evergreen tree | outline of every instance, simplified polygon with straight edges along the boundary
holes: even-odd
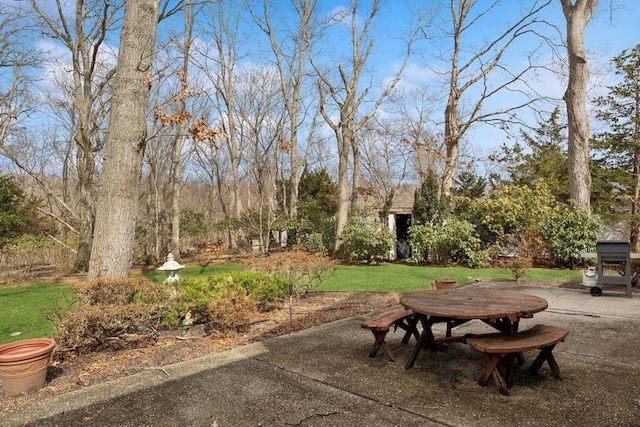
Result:
[[[429,172],[422,182],[420,188],[415,191],[414,203],[412,212],[413,218],[413,224],[418,225],[425,225],[429,224],[434,225],[440,224],[447,215],[449,204],[445,198],[440,196],[439,183],[433,170]]]
[[[298,218],[306,220],[310,227],[310,231],[321,231],[325,223],[336,215],[338,207],[338,196],[337,185],[331,178],[327,171],[323,169],[317,171],[311,172],[305,169],[300,178],[298,200]]]
[[[475,173],[471,171],[461,171],[455,179],[455,186],[453,190],[454,200],[454,213],[459,214],[468,210],[472,201],[481,198],[486,192],[488,181],[485,177],[479,176]]]
[[[621,211],[625,213],[630,226],[630,238],[634,252],[640,250],[640,214],[639,210],[640,196],[640,44],[631,49],[623,51],[611,60],[616,68],[615,75],[622,79],[618,84],[608,87],[610,93],[596,99],[595,103],[598,107],[596,117],[608,124],[608,131],[598,134],[592,144],[595,151],[595,156],[599,164],[608,171],[607,177],[617,191],[617,206],[612,207],[612,211]]]
[[[38,218],[36,210],[38,203],[36,199],[28,198],[12,177],[8,176],[0,176],[0,248],[12,239],[28,233],[37,234],[41,228]]]
[[[538,122],[538,126],[531,134],[521,131],[522,142],[518,142],[512,146],[503,145],[501,148],[502,154],[497,161],[506,164],[509,179],[513,184],[531,186],[540,179],[544,179],[550,191],[558,201],[568,202],[570,197],[568,182],[568,166],[566,124],[560,122],[560,110],[556,107],[547,121]]]

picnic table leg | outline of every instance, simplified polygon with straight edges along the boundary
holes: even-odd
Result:
[[[416,341],[418,340],[420,335],[417,329],[417,323],[419,319],[417,315],[413,315],[407,319],[406,324],[402,323],[399,323],[398,326],[406,331],[404,336],[401,342],[404,344],[408,343],[412,335],[415,337]]]
[[[485,370],[478,381],[478,384],[483,387],[487,385],[489,378],[492,377],[500,393],[504,395],[510,395],[508,384],[511,379],[511,366],[514,358],[509,356],[503,357],[499,354],[485,354],[486,364]],[[504,368],[505,372],[506,382],[500,372],[500,367]]]
[[[372,332],[375,338],[375,342],[374,343],[371,351],[368,356],[372,358],[376,357],[378,351],[380,348],[390,361],[396,361],[388,346],[386,343],[385,339],[387,332],[386,330],[378,330],[372,329]]]
[[[504,369],[504,377],[507,387],[511,387],[513,375],[513,367],[514,361],[517,357],[518,359],[522,356],[522,352],[516,354],[512,353],[506,355],[501,359],[503,360],[502,365]]]
[[[557,379],[562,379],[559,367],[552,353],[553,348],[554,349],[555,345],[553,345],[542,349],[532,364],[530,368],[530,373],[536,373],[539,369],[545,360],[547,361],[554,377]]]
[[[418,315],[423,328],[422,332],[419,337],[412,353],[405,366],[405,369],[409,369],[413,367],[418,355],[426,341],[427,346],[435,345],[435,340],[433,334],[431,330],[431,324],[424,316]]]
[[[492,374],[495,369],[496,369],[500,359],[499,355],[495,355],[485,354],[486,367],[483,373],[479,379],[478,384],[483,387],[487,385],[488,381]]]
[[[491,326],[500,331],[504,334],[509,335],[513,335],[518,332],[519,324],[519,320],[513,321],[507,317],[505,317],[492,321],[484,321],[487,325]],[[517,354],[518,365],[520,366],[524,365],[525,361],[524,356],[522,352]]]

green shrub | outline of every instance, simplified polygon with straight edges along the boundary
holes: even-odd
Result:
[[[232,278],[233,282],[240,286],[245,290],[248,297],[257,304],[261,311],[271,306],[273,302],[283,299],[288,293],[288,286],[286,280],[282,277],[258,271],[238,271],[227,275]]]
[[[330,252],[333,248],[335,244],[335,236],[336,224],[334,219],[330,218],[326,218],[316,223],[311,223],[305,220],[300,220],[296,221],[294,229],[291,229],[291,236],[294,242],[293,249],[317,253],[321,253]]]
[[[249,270],[266,273],[279,278],[284,286],[284,288],[277,288],[284,290],[285,294],[289,293],[288,285],[292,286],[292,293],[305,294],[315,288],[326,278],[332,273],[335,267],[335,261],[321,253],[315,253],[299,250],[293,250],[284,252],[274,253],[267,257],[256,257],[243,260],[243,265]]]
[[[412,256],[410,261],[417,263],[426,262],[441,265],[452,263],[463,264],[469,266],[480,266],[487,262],[488,252],[480,250],[480,239],[474,235],[474,226],[467,221],[455,218],[450,218],[439,226],[417,225],[410,227],[409,231],[410,237],[409,241],[412,248]]]
[[[209,232],[209,227],[203,213],[199,213],[189,209],[186,209],[180,212],[180,233],[181,237],[187,237],[202,236]]]
[[[211,323],[218,329],[236,328],[247,323],[249,318],[259,309],[264,310],[270,308],[275,301],[283,299],[287,290],[287,283],[284,279],[261,272],[251,271],[237,271],[223,274],[201,277],[184,277],[173,283],[175,291],[170,286],[145,279],[121,278],[102,279],[78,285],[74,288],[81,294],[81,303],[72,310],[60,310],[46,314],[53,323],[62,350],[80,352],[135,345],[157,338],[159,327],[177,327],[189,312],[193,323]]]
[[[384,228],[382,229],[374,224],[358,220],[352,220],[347,223],[341,235],[342,244],[338,255],[342,258],[352,261],[364,261],[370,263],[375,263],[389,259],[390,252],[395,242],[395,240],[390,230]]]
[[[409,243],[411,247],[411,254],[410,262],[417,263],[427,262],[430,258],[430,253],[437,245],[438,237],[435,228],[429,225],[412,225],[409,229]]]
[[[287,283],[281,278],[266,273],[254,271],[236,271],[227,273],[202,277],[183,277],[174,284],[177,292],[177,297],[171,309],[163,318],[168,325],[177,325],[179,320],[187,311],[191,312],[192,317],[196,323],[205,323],[210,321],[209,306],[212,300],[218,299],[226,295],[232,290],[243,293],[262,311],[272,308],[272,303],[283,298],[287,293]]]
[[[327,246],[326,248],[323,241],[323,235],[319,232],[311,232],[303,235],[299,240],[297,247],[307,251],[316,253],[319,252],[323,252],[327,250]]]
[[[24,234],[39,234],[44,230],[50,231],[51,225],[45,223],[38,212],[39,200],[34,197],[28,196],[19,185],[17,181],[14,177],[7,175],[0,175],[0,249],[6,243]]]
[[[207,306],[210,301],[220,295],[220,283],[225,279],[212,280],[211,278],[216,276],[194,276],[190,277],[182,277],[177,281],[172,284],[176,290],[176,297],[171,306],[163,316],[163,322],[168,326],[178,326],[181,318],[190,310],[193,319],[195,323],[201,323],[206,322],[207,316]]]
[[[586,212],[573,208],[569,205],[558,203],[543,222],[540,228],[540,233],[546,245],[555,264],[572,265],[580,259],[580,253],[595,251],[595,247],[602,225],[600,218],[596,216],[591,216]]]
[[[150,303],[155,303],[167,301],[170,296],[170,289],[167,285],[154,282],[144,278],[103,278],[90,282],[81,284],[74,286],[74,290],[81,294],[81,301],[85,304],[95,305],[104,304],[114,304],[123,305],[137,302]]]
[[[6,263],[9,265],[24,267],[28,269],[38,265],[46,265],[51,262],[50,255],[55,247],[54,241],[45,236],[30,234],[23,234],[8,241],[3,248],[3,252],[6,257]]]
[[[495,189],[488,198],[472,202],[468,211],[464,214],[464,218],[476,226],[476,234],[481,240],[485,247],[496,243],[505,244],[504,238],[509,235],[519,236],[536,232],[541,218],[545,218],[555,202],[555,199],[544,182],[540,181],[536,186],[517,185],[507,185]]]

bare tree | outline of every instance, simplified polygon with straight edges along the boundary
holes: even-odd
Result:
[[[186,123],[179,123],[173,142],[172,165],[172,192],[171,229],[171,248],[179,257],[180,249],[180,191],[183,184],[182,179],[182,172],[183,168],[182,161],[183,142],[186,137],[185,127]],[[192,35],[195,16],[198,9],[194,9],[191,0],[184,0],[184,29],[182,49],[182,66],[179,73],[181,86],[181,91],[176,98],[179,107],[177,114],[181,116],[186,120],[191,114],[187,109],[187,99],[190,95],[190,91],[187,78],[189,74],[190,56],[191,48],[193,40]]]
[[[569,184],[571,197],[578,208],[590,213],[591,177],[589,167],[589,118],[586,108],[586,91],[589,78],[589,70],[584,42],[584,29],[591,19],[599,0],[560,0],[567,25],[567,49],[569,65],[569,75],[567,89],[563,98],[567,106],[568,128]]]
[[[283,103],[288,116],[288,134],[285,129],[283,139],[280,143],[281,150],[288,152],[290,172],[289,200],[288,204],[290,217],[295,217],[297,212],[298,189],[301,171],[304,165],[300,165],[298,157],[299,134],[303,118],[303,89],[307,75],[306,70],[307,58],[311,51],[313,42],[319,29],[316,20],[317,0],[290,0],[296,18],[293,28],[283,33],[281,26],[273,23],[273,17],[281,13],[282,4],[275,5],[270,2],[262,0],[262,16],[252,13],[254,20],[268,37],[270,42],[279,76]],[[249,3],[249,11],[254,10]]]
[[[446,157],[444,144],[441,136],[435,134],[436,124],[433,119],[438,105],[438,95],[426,85],[422,87],[399,88],[390,98],[385,107],[390,117],[386,120],[384,125],[388,136],[403,146],[402,151],[407,150],[412,153],[409,163],[412,167],[405,173],[413,178],[415,183],[419,182],[431,172],[441,174]]]
[[[252,234],[258,235],[262,252],[268,252],[271,232],[284,213],[277,208],[276,194],[278,171],[278,154],[280,147],[282,124],[286,113],[283,109],[282,93],[278,75],[273,68],[255,67],[247,67],[238,77],[237,83],[238,107],[238,121],[242,123],[243,133],[248,141],[247,152],[247,160],[253,165],[249,169],[250,183],[253,190],[249,193],[251,197],[248,212],[242,217],[250,221]],[[243,220],[246,229],[247,222]]]
[[[245,165],[244,158],[247,141],[241,132],[241,124],[237,123],[236,113],[240,107],[237,103],[236,88],[236,79],[237,67],[243,58],[241,51],[243,43],[239,36],[240,14],[233,4],[230,10],[225,2],[221,2],[209,5],[209,18],[206,22],[209,27],[202,27],[202,35],[211,38],[211,43],[199,46],[194,55],[195,66],[200,70],[207,81],[203,85],[203,93],[210,97],[211,107],[208,109],[211,117],[202,117],[202,125],[210,128],[217,127],[210,124],[216,122],[221,131],[217,140],[203,137],[202,141],[210,145],[204,149],[225,150],[224,156],[208,156],[209,161],[225,159],[229,162],[228,166],[217,170],[226,172],[217,176],[224,181],[219,181],[218,189],[222,189],[226,182],[229,186],[231,201],[226,219],[231,221],[239,219],[243,211],[243,202],[241,191]],[[230,247],[237,247],[237,237],[229,227],[227,233]]]
[[[88,274],[89,281],[100,277],[123,277],[129,274],[131,266],[138,197],[138,188],[147,133],[146,121],[151,81],[150,73],[157,25],[159,0],[140,0],[126,3],[123,26],[120,35],[120,46],[106,142],[106,152],[97,208],[95,234]]]
[[[403,58],[398,70],[381,91],[375,100],[371,101],[367,97],[371,88],[362,89],[366,64],[374,47],[373,24],[380,11],[380,0],[373,0],[366,11],[362,11],[359,0],[351,0],[350,5],[343,15],[334,18],[337,22],[350,24],[350,62],[337,65],[338,77],[336,81],[332,81],[330,73],[322,70],[313,58],[312,64],[319,77],[320,108],[323,118],[335,134],[338,152],[338,206],[335,250],[341,245],[340,237],[345,226],[351,209],[356,203],[359,177],[360,157],[357,134],[373,116],[381,104],[393,90],[400,79],[410,55],[415,32],[410,32]],[[351,180],[349,176],[350,154],[353,159],[351,166]],[[332,116],[332,109],[337,110],[337,119]],[[369,100],[369,111],[362,111]]]
[[[390,120],[386,121],[380,120],[374,125],[373,121],[361,132],[362,148],[361,153],[362,177],[361,186],[358,191],[370,196],[374,203],[372,207],[365,207],[366,212],[379,210],[386,205],[391,208],[397,190],[406,182],[413,172],[411,159],[415,156],[410,146],[399,141],[394,130],[396,123]]]
[[[154,147],[161,151],[164,142],[170,142],[170,153],[161,154],[171,161],[166,174],[166,183],[171,186],[166,198],[171,200],[170,215],[170,244],[163,244],[163,234],[168,232],[160,228],[160,207],[159,198],[154,198],[154,222],[155,258],[159,260],[161,247],[178,256],[180,255],[180,214],[181,210],[180,195],[183,184],[183,173],[185,158],[183,150],[188,135],[187,131],[193,115],[188,102],[194,93],[189,83],[189,76],[195,19],[196,14],[202,10],[202,6],[195,6],[192,0],[183,0],[183,31],[181,36],[172,37],[165,47],[164,63],[159,65],[157,73],[160,83],[164,75],[166,83],[176,82],[166,95],[166,99],[159,99],[154,109],[154,124],[160,124],[166,131],[158,131],[154,138],[156,143]],[[147,152],[146,157],[153,172],[162,158]],[[160,175],[153,175],[148,182],[159,184]],[[153,188],[157,197],[161,193],[158,188]],[[175,65],[177,59],[179,64]]]
[[[526,65],[517,69],[513,69],[505,64],[504,57],[507,52],[522,47],[516,42],[529,36],[535,41],[543,31],[538,28],[548,26],[546,22],[539,19],[540,12],[551,4],[552,0],[537,0],[525,3],[521,14],[493,33],[492,29],[497,27],[495,18],[511,0],[492,0],[488,2],[479,2],[475,0],[448,0],[451,28],[445,33],[451,42],[446,59],[449,69],[446,74],[448,79],[447,99],[444,114],[444,140],[446,148],[446,160],[442,178],[441,193],[446,196],[450,195],[454,176],[457,168],[461,141],[472,126],[480,122],[491,123],[501,123],[508,119],[515,120],[514,112],[530,105],[537,99],[535,90],[527,85],[526,78],[536,67],[532,59],[536,46],[523,55],[526,59]],[[515,104],[494,110],[485,110],[488,101],[508,91],[514,96],[519,94],[519,100]],[[491,35],[484,31],[484,41],[479,44],[477,39],[467,35],[475,28],[482,25],[490,27]],[[492,16],[494,21],[486,22]],[[430,29],[426,28],[424,33],[429,33]],[[524,84],[524,89],[517,87]]]
[[[33,66],[36,62],[35,54],[23,44],[25,38],[21,30],[23,26],[20,15],[4,6],[0,11],[0,148],[3,148],[9,136],[14,134],[15,129],[22,117],[31,107],[28,88],[31,82],[27,77],[27,68]]]
[[[70,53],[72,83],[68,86],[71,93],[75,128],[71,130],[73,135],[75,158],[75,168],[77,175],[78,208],[76,214],[78,221],[79,241],[75,269],[79,271],[87,271],[91,252],[95,210],[94,188],[96,177],[96,154],[102,151],[104,143],[103,134],[104,94],[115,71],[114,67],[104,70],[103,65],[105,61],[105,41],[109,33],[118,22],[118,13],[120,5],[102,1],[76,2],[72,17],[68,17],[68,10],[62,0],[55,0],[55,9],[50,1],[29,0],[30,5],[39,18],[44,34],[62,43]]]

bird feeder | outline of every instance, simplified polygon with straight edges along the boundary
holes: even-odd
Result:
[[[169,283],[177,281],[179,278],[179,271],[186,266],[182,265],[175,261],[175,259],[172,253],[169,253],[167,257],[167,261],[160,267],[157,269],[161,271],[165,271],[166,275],[165,283]]]

